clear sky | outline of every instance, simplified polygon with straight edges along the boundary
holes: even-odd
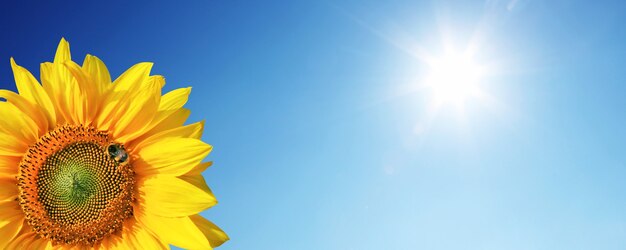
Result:
[[[131,3],[11,3],[0,8],[0,87],[15,89],[9,62],[10,57],[38,75],[40,62],[52,60],[57,43],[63,36],[70,42],[74,60],[81,62],[86,52],[101,57],[115,77],[136,62],[155,61],[153,73],[167,76],[166,90],[192,85],[193,91],[187,107],[192,110],[191,121],[207,120],[204,140],[215,146],[208,158],[216,163],[204,174],[220,203],[202,214],[222,227],[232,239],[220,249],[546,249],[626,249],[626,2],[560,0],[414,1],[239,1],[155,4],[150,1]],[[439,60],[463,57],[473,66],[436,66]],[[467,68],[480,67],[480,75],[467,74]]]

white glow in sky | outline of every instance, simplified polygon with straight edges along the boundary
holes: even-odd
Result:
[[[481,91],[479,85],[481,78],[484,74],[484,69],[479,65],[472,61],[471,57],[465,54],[461,54],[447,53],[447,54],[429,61],[428,64],[430,68],[424,83],[427,88],[432,92],[432,96],[435,107],[439,107],[443,105],[453,105],[461,109],[469,99],[479,97]]]

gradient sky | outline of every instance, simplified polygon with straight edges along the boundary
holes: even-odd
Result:
[[[5,3],[0,12],[0,87],[15,89],[9,62],[10,56],[38,76],[40,62],[51,61],[61,36],[70,41],[73,59],[80,62],[88,52],[104,60],[114,78],[136,62],[155,61],[153,72],[167,77],[166,90],[190,86],[194,89],[187,105],[192,111],[190,121],[207,120],[204,140],[215,147],[208,159],[215,162],[205,175],[220,204],[201,214],[222,227],[232,239],[219,249],[544,249],[626,249],[626,2],[606,1],[592,5],[590,1],[561,0],[413,1],[235,1],[174,4],[134,3]],[[489,66],[489,74],[480,79],[480,87],[491,96],[490,101],[467,99],[462,112],[448,106],[432,111],[429,91],[406,91],[419,83],[429,68],[420,55],[441,55],[448,47],[463,50],[471,45],[476,49],[474,61]]]

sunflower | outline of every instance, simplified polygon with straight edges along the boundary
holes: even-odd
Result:
[[[182,88],[160,95],[165,81],[162,76],[149,74],[153,63],[141,63],[134,65],[113,81],[104,63],[95,56],[87,55],[82,66],[72,61],[68,42],[63,38],[58,46],[53,62],[41,63],[41,83],[26,69],[17,65],[11,57],[11,62],[18,93],[0,89],[0,199],[0,249],[94,248],[99,249],[168,249],[169,244],[188,249],[213,249],[228,240],[228,236],[218,227],[198,214],[216,204],[216,200],[201,174],[211,163],[202,161],[213,148],[200,140],[205,122],[183,125],[191,112],[183,107],[192,88]]]

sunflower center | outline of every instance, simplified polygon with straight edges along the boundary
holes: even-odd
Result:
[[[53,243],[87,245],[92,246],[104,238],[121,230],[124,221],[132,215],[132,208],[134,181],[134,174],[130,165],[126,159],[127,155],[122,146],[113,142],[106,132],[96,130],[92,127],[66,125],[58,128],[41,137],[37,143],[29,148],[20,165],[20,174],[18,178],[18,185],[20,190],[19,201],[29,224],[38,235],[50,239]]]

